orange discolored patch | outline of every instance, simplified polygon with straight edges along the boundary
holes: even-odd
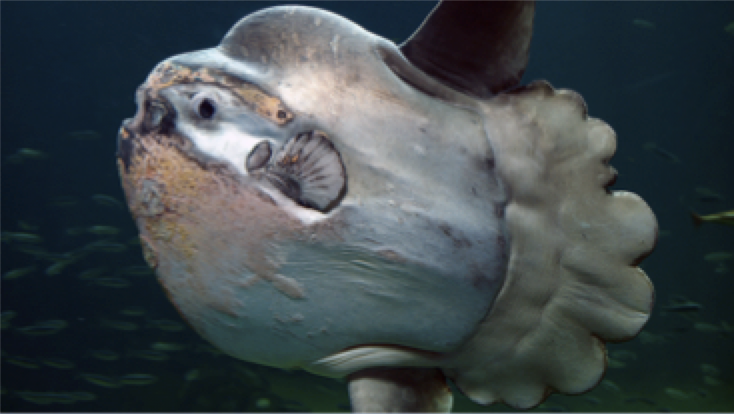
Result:
[[[294,114],[288,110],[279,98],[266,93],[253,84],[249,83],[220,71],[204,67],[194,70],[190,68],[169,62],[164,62],[156,68],[148,78],[144,87],[149,88],[153,97],[161,90],[176,84],[201,83],[215,84],[230,89],[241,98],[243,103],[247,105],[255,112],[278,125],[285,125],[294,118]]]

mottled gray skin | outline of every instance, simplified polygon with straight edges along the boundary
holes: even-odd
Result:
[[[495,158],[483,115],[469,94],[485,95],[516,83],[524,70],[529,32],[524,31],[518,60],[501,47],[494,57],[506,63],[484,67],[472,76],[495,72],[498,78],[475,89],[465,83],[452,85],[451,67],[433,68],[436,80],[411,64],[395,45],[332,13],[305,7],[275,7],[252,14],[235,25],[218,47],[171,57],[158,66],[183,75],[182,80],[169,82],[154,72],[137,93],[138,113],[121,128],[119,162],[128,201],[138,224],[148,260],[177,308],[200,334],[228,354],[247,361],[284,368],[302,368],[324,375],[342,376],[357,371],[351,390],[356,409],[370,410],[385,403],[397,410],[447,410],[452,403],[440,370],[414,371],[401,368],[391,383],[389,368],[373,379],[364,368],[424,366],[461,346],[473,335],[505,282],[508,237],[502,214],[509,195],[495,172]],[[333,209],[321,212],[299,205],[245,166],[251,151],[266,139],[276,149],[296,135],[313,129],[325,133],[342,159],[347,177],[346,191]],[[222,81],[221,75],[251,86],[279,102],[284,114],[253,110],[262,99]],[[332,361],[329,357],[347,349],[366,350],[351,361]],[[205,99],[217,108],[212,117],[203,119],[198,109]],[[417,39],[411,54],[416,60],[425,59],[419,44],[432,36]],[[524,30],[532,24],[532,9],[520,9]],[[374,406],[365,403],[379,394],[387,399]],[[497,42],[513,37],[510,29]],[[401,405],[399,395],[413,395]]]
[[[502,283],[506,262],[506,237],[502,225],[503,189],[493,173],[493,154],[480,116],[472,109],[427,95],[398,77],[389,65],[402,66],[414,71],[415,82],[429,83],[434,81],[407,65],[396,46],[331,13],[303,7],[276,7],[256,13],[240,21],[227,35],[218,48],[176,56],[166,61],[183,67],[215,69],[249,83],[278,98],[295,116],[285,125],[274,125],[241,107],[233,90],[203,82],[174,85],[156,90],[157,96],[175,114],[174,127],[164,134],[191,147],[188,156],[205,160],[225,159],[221,174],[243,189],[256,188],[269,194],[274,200],[273,210],[292,218],[286,229],[295,235],[271,241],[238,236],[228,243],[249,255],[253,244],[263,245],[262,256],[248,259],[275,264],[269,275],[261,275],[234,250],[199,254],[187,261],[163,252],[169,247],[141,228],[143,235],[152,240],[158,255],[158,273],[179,309],[206,338],[233,356],[254,362],[288,368],[302,367],[346,348],[366,344],[393,344],[433,352],[448,352],[467,339],[488,310]],[[325,131],[340,154],[347,171],[347,192],[339,206],[325,214],[294,205],[244,169],[247,156],[257,143],[266,138],[277,147],[300,132],[314,129]],[[213,296],[225,288],[234,296],[223,315],[221,302],[216,307],[202,302],[199,292],[176,285],[185,280],[204,277],[219,286],[206,286]],[[233,220],[250,229],[269,225],[267,216],[230,216],[224,210],[205,226],[177,217],[190,234],[208,233],[218,220]],[[200,101],[196,93],[205,94],[217,103],[219,118],[206,122],[197,119],[191,106]],[[142,109],[156,84],[142,86],[138,104]],[[140,114],[125,126],[130,132],[142,134],[136,120],[146,117]],[[238,285],[252,277],[265,277],[270,283]],[[454,94],[449,88],[434,84],[435,94]],[[224,200],[235,205],[236,194],[221,194]],[[273,289],[278,280],[292,289]]]

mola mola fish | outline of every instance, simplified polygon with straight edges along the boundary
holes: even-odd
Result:
[[[607,124],[588,115],[582,96],[540,80],[519,86],[527,63],[534,13],[532,2],[445,2],[438,4],[415,34],[400,47],[333,13],[309,7],[279,6],[258,11],[237,22],[217,47],[170,57],[157,65],[136,93],[137,114],[123,122],[118,135],[117,162],[128,205],[138,227],[144,256],[177,310],[200,335],[230,356],[254,363],[346,379],[354,411],[448,411],[453,403],[449,382],[478,404],[501,402],[517,408],[533,408],[554,392],[577,395],[600,383],[607,364],[605,342],[631,340],[648,320],[653,302],[653,286],[637,264],[653,250],[658,227],[651,209],[634,193],[610,190],[617,173],[609,164],[616,148],[616,134]]]

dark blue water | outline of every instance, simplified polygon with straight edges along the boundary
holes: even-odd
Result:
[[[124,201],[115,165],[115,136],[121,120],[135,114],[134,93],[156,63],[172,55],[214,46],[237,20],[254,11],[277,3],[237,2],[1,2],[2,113],[2,232],[34,232],[43,238],[41,245],[49,254],[43,257],[19,251],[17,242],[2,243],[2,272],[35,265],[31,274],[1,281],[2,310],[18,314],[2,332],[2,411],[329,411],[349,408],[344,384],[302,373],[289,373],[239,362],[206,351],[206,344],[187,327],[178,333],[160,330],[149,321],[166,319],[183,323],[152,276],[125,276],[132,285],[126,288],[103,287],[77,277],[84,270],[103,266],[111,278],[125,266],[144,265],[138,246],[126,242],[137,234],[127,210],[96,203],[90,196],[101,193]],[[656,250],[642,265],[656,287],[657,306],[645,331],[652,335],[610,347],[611,351],[629,351],[624,367],[610,368],[607,378],[622,388],[600,387],[583,397],[555,396],[537,410],[602,411],[734,411],[734,333],[724,327],[734,325],[734,261],[716,263],[703,258],[710,252],[734,252],[734,228],[710,223],[694,229],[688,210],[705,214],[734,209],[734,33],[723,29],[734,21],[734,2],[540,2],[537,13],[529,66],[522,82],[547,78],[555,87],[573,89],[584,95],[590,114],[611,124],[618,136],[618,151],[612,163],[621,174],[614,188],[638,192],[655,211],[662,232]],[[435,5],[429,2],[327,2],[308,4],[334,11],[386,38],[402,43]],[[127,246],[124,252],[94,252],[50,277],[45,270],[63,255],[101,237],[91,234],[69,235],[69,229],[95,225],[117,226],[121,233],[111,238]],[[81,372],[114,376],[144,372],[159,377],[153,385],[106,388],[86,382]],[[27,402],[19,396],[18,391],[51,392],[89,391],[97,399],[70,404]],[[161,341],[183,344],[188,349],[170,354],[168,361],[149,361],[124,355]],[[34,369],[11,363],[17,355],[30,358],[59,357],[75,362],[76,368],[63,370],[40,364]],[[66,320],[69,326],[54,335],[29,336],[16,329],[50,319]],[[683,316],[660,311],[679,295],[703,305],[702,311]],[[455,407],[458,411],[508,410],[506,406],[481,407],[458,395]],[[123,356],[117,361],[100,361],[89,354],[94,349],[114,350]],[[139,329],[125,332],[108,327],[106,319],[134,321]],[[118,311],[132,305],[145,307],[146,316],[121,316]],[[96,130],[98,139],[73,140],[70,131]],[[42,151],[40,157],[11,158],[21,147]],[[58,196],[73,197],[74,205],[58,206]],[[701,364],[714,365],[719,374],[703,374]],[[718,196],[701,197],[705,188]],[[677,396],[670,388],[683,391],[687,397]],[[185,380],[194,369],[199,378]],[[702,329],[705,323],[720,330]]]

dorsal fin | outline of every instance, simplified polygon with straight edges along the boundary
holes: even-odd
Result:
[[[438,4],[420,27],[400,48],[405,57],[424,72],[456,90],[481,98],[486,98],[513,87],[518,84],[526,68],[535,7],[534,2],[520,1],[443,1]]]

